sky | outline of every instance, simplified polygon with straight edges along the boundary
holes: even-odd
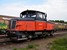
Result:
[[[29,10],[36,10],[41,11],[47,13],[47,19],[50,20],[63,20],[67,21],[67,0],[0,0],[0,15],[5,15],[12,16],[19,17],[21,12],[28,9]]]

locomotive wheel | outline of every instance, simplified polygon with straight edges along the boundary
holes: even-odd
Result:
[[[34,36],[30,35],[29,34],[28,39],[32,39],[33,37]]]
[[[48,36],[48,32],[42,32],[42,37],[44,37],[44,38]]]
[[[34,37],[35,39],[35,32],[28,32],[27,36],[28,40],[29,41],[31,41]]]
[[[54,31],[51,31],[50,34],[50,36],[53,36]]]
[[[33,37],[32,35],[27,35],[27,39],[28,37],[27,41],[31,41]]]

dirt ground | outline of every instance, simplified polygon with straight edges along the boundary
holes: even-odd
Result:
[[[29,44],[37,44],[38,46],[38,50],[49,50],[49,46],[55,39],[60,38],[66,36],[67,36],[67,31],[62,32],[64,31],[60,32],[56,32],[53,37],[49,37],[45,38],[37,39],[30,41],[21,41],[17,43],[10,42],[8,43],[9,42],[3,43],[3,45],[0,44],[0,50],[13,50],[13,48],[23,48],[27,46]]]

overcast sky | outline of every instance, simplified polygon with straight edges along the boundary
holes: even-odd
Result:
[[[47,17],[49,17],[46,19],[51,20],[63,20],[67,21],[67,0],[0,0],[0,15],[4,15],[13,16],[19,17],[20,12],[21,12],[28,9],[31,10],[36,10],[40,11],[45,12],[47,13]]]

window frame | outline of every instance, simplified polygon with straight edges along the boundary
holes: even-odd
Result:
[[[36,20],[46,21],[46,17],[44,13],[38,12],[36,12],[36,15],[38,16],[36,16]],[[39,17],[38,14],[38,13],[42,14],[42,18],[40,18],[38,19],[37,17]],[[43,17],[43,15],[44,15],[44,16]]]

